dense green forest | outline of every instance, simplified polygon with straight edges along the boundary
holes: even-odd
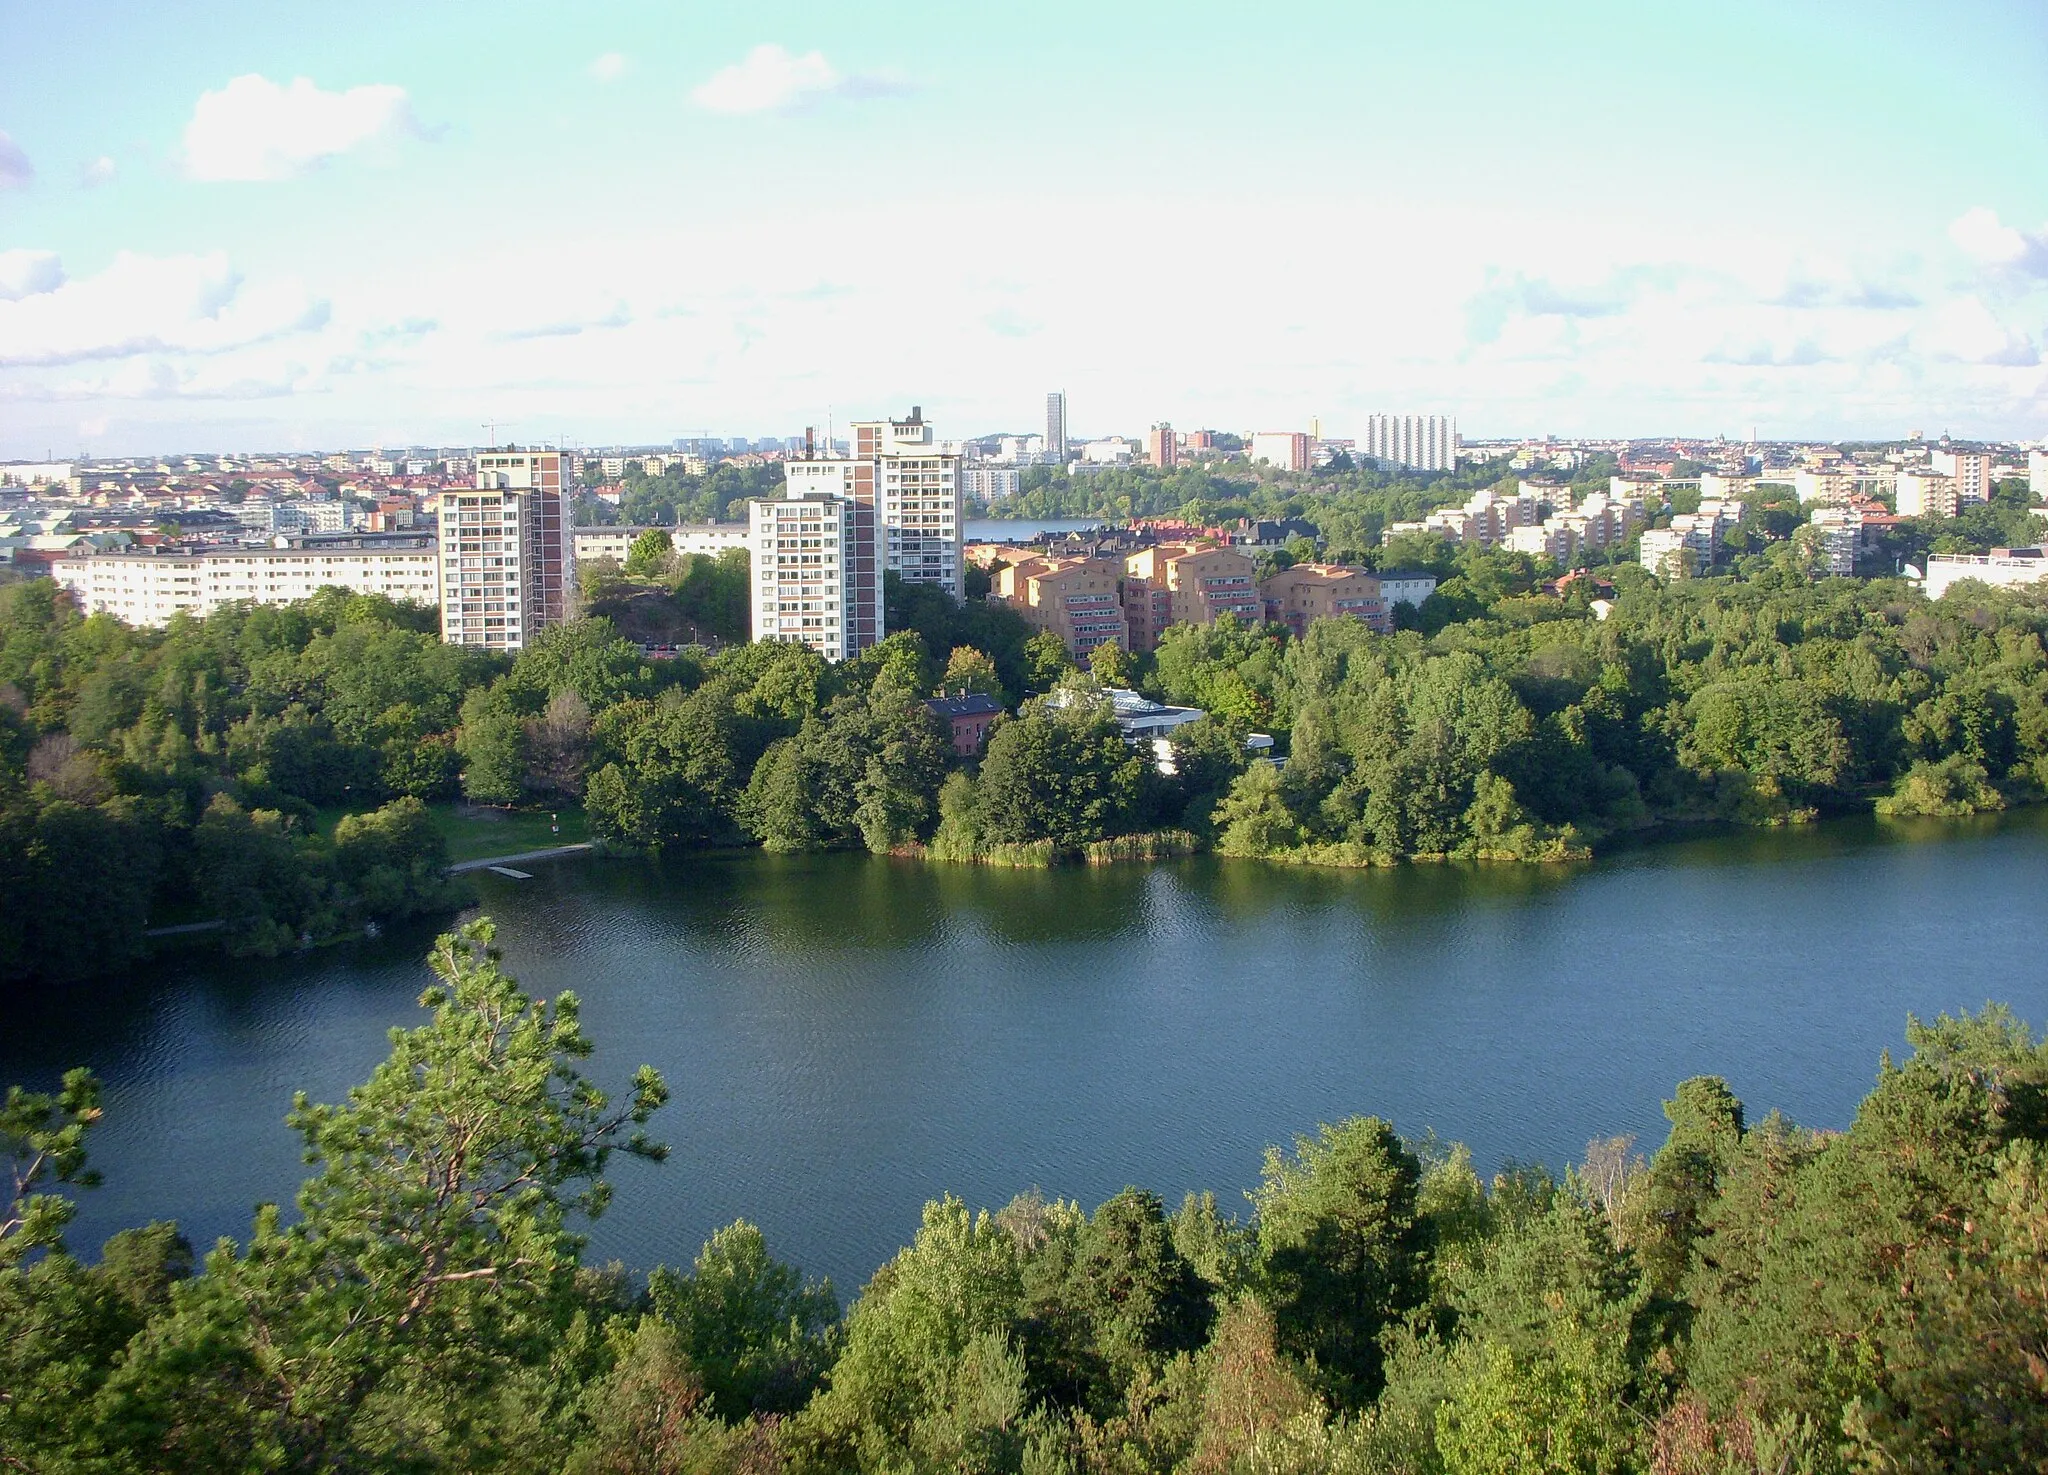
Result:
[[[504,974],[485,920],[435,943],[424,1025],[393,1032],[390,1058],[338,1104],[298,1099],[290,1116],[312,1170],[290,1214],[261,1208],[244,1243],[223,1240],[200,1260],[167,1222],[118,1233],[89,1264],[62,1244],[102,1109],[96,1080],[79,1070],[49,1095],[11,1089],[0,1117],[13,1188],[0,1219],[0,1464],[32,1472],[478,1471],[539,1472],[1030,1472],[1460,1475],[1847,1475],[1851,1471],[2011,1471],[2048,1469],[2048,1048],[2003,1010],[1909,1026],[1910,1058],[1886,1062],[1846,1132],[1752,1114],[1713,1076],[1682,1081],[1667,1104],[1668,1140],[1645,1160],[1627,1139],[1596,1141],[1563,1177],[1529,1166],[1482,1178],[1464,1148],[1356,1116],[1270,1149],[1243,1220],[1204,1194],[1173,1207],[1133,1187],[1092,1208],[1030,1192],[992,1213],[943,1198],[842,1314],[834,1291],[777,1262],[745,1221],[717,1233],[689,1265],[638,1275],[584,1263],[581,1223],[604,1211],[610,1155],[664,1156],[649,1129],[670,1091],[647,1067],[616,1102],[581,1072],[590,1051],[573,996],[535,1001]]]
[[[886,642],[837,666],[798,646],[695,647],[655,662],[601,617],[550,629],[513,660],[440,643],[430,613],[331,590],[297,607],[232,609],[151,632],[77,614],[47,581],[0,587],[0,979],[65,979],[126,966],[150,922],[224,921],[216,940],[237,952],[267,953],[450,902],[441,844],[424,803],[583,805],[598,839],[642,852],[757,843],[784,850],[848,847],[1027,863],[1143,856],[1211,845],[1228,854],[1350,866],[1429,856],[1563,860],[1620,835],[1678,823],[1782,824],[1845,809],[1954,815],[2039,799],[2048,783],[2048,607],[2039,595],[1960,587],[1937,605],[1900,580],[1814,579],[1786,543],[1745,576],[1664,583],[1622,568],[1603,619],[1582,584],[1560,598],[1526,555],[1426,548],[1444,583],[1395,634],[1325,620],[1295,639],[1278,626],[1176,627],[1146,656],[1102,650],[1088,672],[1009,611],[890,581]],[[1174,734],[1170,774],[1121,742],[1100,686],[1129,686],[1210,714]],[[977,759],[958,760],[923,700],[960,689],[986,691],[1014,708]],[[1246,737],[1275,735],[1286,765],[1248,761]]]

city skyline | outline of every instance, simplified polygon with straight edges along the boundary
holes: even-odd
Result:
[[[2016,0],[1979,0],[1932,19],[1904,8],[1687,6],[1644,17],[1585,2],[1532,16],[1506,6],[1277,8],[1247,37],[1217,8],[1050,6],[1028,28],[905,2],[858,15],[788,4],[680,18],[643,4],[570,17],[515,4],[477,31],[450,9],[386,5],[289,15],[226,0],[173,14],[131,5],[39,9],[16,19],[14,76],[0,111],[0,458],[479,441],[491,418],[517,442],[647,443],[717,424],[759,435],[914,401],[948,425],[1028,428],[1050,384],[1070,391],[1080,431],[1173,423],[1345,429],[1377,411],[1455,414],[1475,439],[1541,433],[1830,439],[1906,433],[2032,439],[2048,433],[2047,89],[2038,13]],[[1926,68],[1940,50],[2000,60],[1937,101]],[[961,223],[912,240],[890,225],[904,210]],[[64,60],[91,52],[97,86],[80,89]]]

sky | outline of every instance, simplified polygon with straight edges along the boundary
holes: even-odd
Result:
[[[0,458],[474,444],[484,439],[642,445],[697,434],[771,436],[921,407],[946,436],[1039,428],[1047,390],[1065,389],[1074,432],[1138,434],[1152,424],[1353,434],[1369,412],[1456,414],[1464,436],[2048,437],[2048,11],[2039,0],[1559,0],[1221,4],[1046,0],[1031,4],[526,3],[0,0]]]

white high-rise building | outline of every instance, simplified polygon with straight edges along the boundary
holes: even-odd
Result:
[[[1357,439],[1357,456],[1403,469],[1454,471],[1460,447],[1456,417],[1376,414],[1368,416],[1363,433]]]
[[[956,599],[962,597],[962,493],[960,483],[961,449],[954,443],[939,442],[915,405],[907,419],[857,422],[852,426],[854,462],[866,462],[872,473],[870,501],[874,508],[881,570],[897,573],[905,582],[934,584]]]
[[[1021,488],[1021,471],[1014,466],[984,463],[963,465],[959,472],[963,497],[991,503],[1019,495]]]
[[[857,655],[882,637],[883,615],[874,559],[874,523],[871,505],[852,496],[854,463],[842,458],[787,463],[787,490],[783,499],[754,499],[748,503],[751,553],[751,628],[754,639],[804,643],[834,661]]]
[[[477,456],[475,487],[443,491],[439,510],[442,628],[444,642],[507,650],[520,650],[541,630],[566,618],[565,557],[562,502],[566,457],[559,451],[491,451]]]
[[[1066,397],[1064,390],[1048,393],[1046,401],[1046,426],[1044,450],[1054,464],[1065,464],[1069,450]]]

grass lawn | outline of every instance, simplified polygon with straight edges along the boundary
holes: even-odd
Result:
[[[446,839],[451,864],[587,841],[587,821],[581,808],[569,807],[558,810],[510,810],[446,802],[429,805],[434,822]],[[329,835],[345,809],[322,810],[319,817],[320,832]],[[551,813],[559,816],[559,834],[552,829]]]

